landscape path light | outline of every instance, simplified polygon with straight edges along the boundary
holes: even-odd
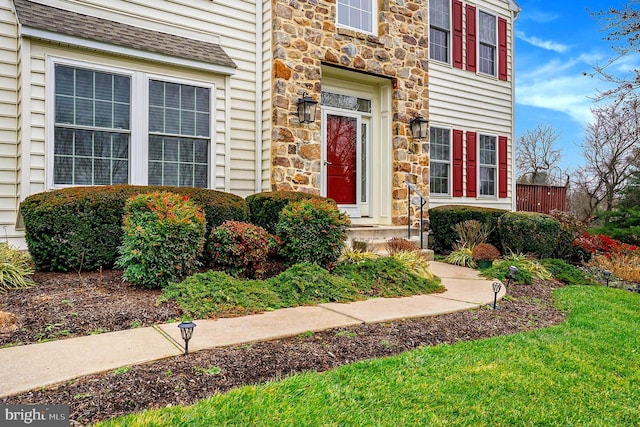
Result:
[[[506,278],[507,278],[507,282],[506,286],[508,287],[511,283],[511,282],[515,280],[516,275],[518,271],[517,267],[516,267],[512,265],[512,266],[509,267],[508,270]]]
[[[188,355],[188,342],[192,337],[194,329],[197,325],[191,321],[182,321],[178,326],[180,329],[181,336],[185,343],[185,350],[184,355]]]
[[[610,270],[604,270],[603,273],[604,277],[605,275],[606,282],[606,286],[609,287],[609,284],[612,273]]]
[[[502,286],[501,282],[499,282],[495,281],[497,282],[493,282],[492,288],[493,287],[494,296],[493,309],[496,310],[497,308],[497,296]]]

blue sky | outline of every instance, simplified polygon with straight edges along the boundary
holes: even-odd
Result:
[[[516,138],[539,123],[553,126],[560,135],[557,142],[562,151],[561,168],[575,168],[582,163],[579,145],[583,139],[585,125],[591,118],[590,109],[595,106],[593,99],[598,90],[607,89],[607,84],[596,78],[582,76],[582,72],[590,72],[595,63],[603,64],[613,55],[609,42],[602,40],[607,33],[599,31],[599,22],[588,12],[623,6],[626,2],[622,0],[589,0],[585,1],[567,0],[550,1],[546,0],[516,0],[522,9],[516,24]],[[617,66],[624,67],[634,67],[633,60],[640,64],[639,58],[627,58]]]

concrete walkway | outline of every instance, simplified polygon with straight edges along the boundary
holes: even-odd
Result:
[[[382,322],[415,317],[424,317],[476,308],[493,302],[492,280],[486,280],[480,277],[477,271],[432,261],[431,270],[442,279],[443,286],[447,289],[445,293],[399,298],[380,298],[344,304],[334,303],[283,309],[250,316],[212,320],[195,320],[196,326],[188,350],[193,351],[299,335],[306,332],[370,323]],[[7,396],[66,381],[85,375],[112,370],[120,367],[142,363],[178,355],[184,352],[183,343],[176,323],[143,328],[8,348],[0,350],[0,397]],[[497,297],[502,298],[505,293],[504,285]]]

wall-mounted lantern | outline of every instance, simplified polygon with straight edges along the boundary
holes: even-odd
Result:
[[[426,139],[428,135],[429,125],[429,121],[421,116],[422,115],[418,115],[410,120],[410,124],[412,135],[414,139]]]
[[[297,102],[298,109],[299,123],[314,123],[316,115],[316,109],[318,102],[309,96],[305,90],[302,96]]]

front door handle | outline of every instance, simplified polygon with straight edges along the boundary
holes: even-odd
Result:
[[[334,164],[333,163],[329,161],[325,160],[324,163],[325,166],[330,165]]]

